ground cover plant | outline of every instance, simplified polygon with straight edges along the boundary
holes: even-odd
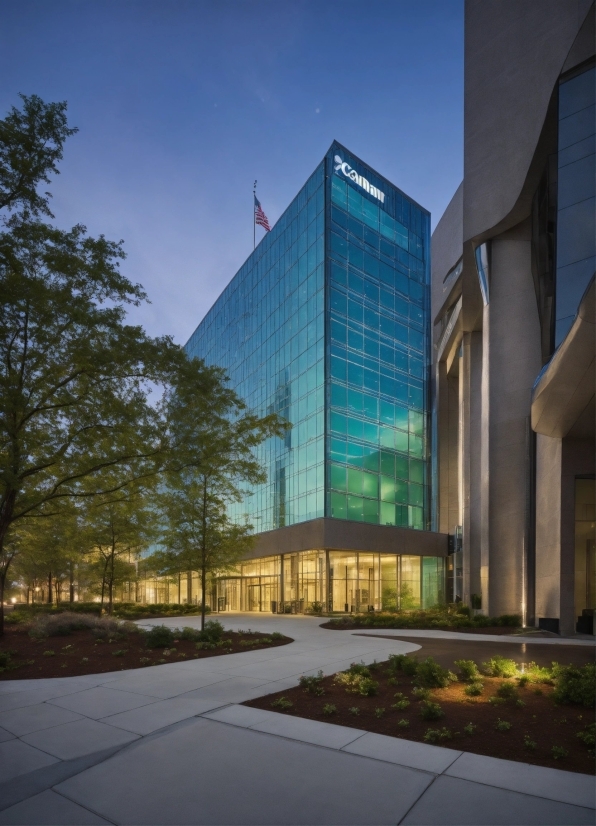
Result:
[[[218,620],[208,620],[203,631],[188,627],[174,629],[161,625],[145,630],[131,622],[95,615],[97,614],[61,613],[39,613],[27,622],[7,626],[5,635],[0,644],[0,680],[72,676],[138,668],[287,644],[293,640],[277,632],[266,634],[249,630],[234,632],[225,630]]]
[[[549,668],[526,662],[522,670],[512,659],[496,655],[479,661],[452,658],[453,671],[430,657],[392,654],[387,661],[370,665],[355,662],[349,669],[334,675],[303,676],[298,687],[250,701],[246,705],[318,720],[332,718],[331,722],[378,733],[496,757],[586,773],[594,773],[594,750],[595,736],[594,703],[596,684],[596,669],[593,662],[582,665],[564,665],[553,663]]]
[[[321,626],[333,630],[342,630],[362,628],[423,629],[460,630],[468,632],[489,633],[507,634],[514,633],[522,624],[521,615],[502,615],[498,617],[489,617],[482,615],[473,615],[467,606],[440,606],[433,609],[390,611],[357,614],[332,618]]]

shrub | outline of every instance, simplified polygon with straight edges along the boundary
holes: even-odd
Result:
[[[454,662],[454,663],[458,668],[462,676],[463,680],[470,682],[477,680],[480,676],[476,663],[472,660],[465,660],[461,659]]]
[[[359,716],[360,712],[360,709],[357,707],[350,707],[348,710],[349,713],[354,716]]]
[[[201,640],[201,634],[200,630],[195,629],[191,627],[183,627],[181,631],[176,630],[176,635],[178,639],[188,641],[196,642]]]
[[[363,663],[352,663],[348,669],[348,673],[359,676],[364,677],[370,677],[370,669]]]
[[[333,704],[329,704],[329,703],[324,705],[322,711],[324,715],[329,716],[333,715],[333,714],[337,713],[337,707]]]
[[[359,680],[357,692],[363,696],[373,696],[377,694],[379,684],[375,681],[370,678],[363,677]]]
[[[432,743],[452,738],[452,734],[450,730],[444,727],[441,729],[428,729],[424,736],[424,741]]]
[[[175,636],[172,630],[166,626],[162,625],[154,626],[145,634],[145,643],[147,648],[167,648],[174,642]]]
[[[552,669],[545,667],[539,667],[535,662],[530,662],[527,667],[525,672],[520,680],[525,676],[527,676],[529,681],[534,683],[553,684],[553,676]]]
[[[272,707],[277,708],[284,710],[289,708],[293,706],[293,702],[286,697],[282,696],[271,703]]]
[[[504,705],[506,701],[505,700],[504,698],[496,696],[491,696],[488,701],[491,705],[495,706]]]
[[[47,650],[43,652],[42,656],[50,657],[51,656],[55,656],[55,652],[52,650]]]
[[[522,674],[521,676],[517,678],[518,686],[523,688],[524,687],[530,682],[530,677],[526,674]]]
[[[438,688],[445,688],[454,676],[451,672],[444,668],[432,657],[429,657],[418,663],[416,674],[415,681],[418,686],[422,686]]]
[[[474,724],[471,722],[469,723],[463,727],[464,732],[468,735],[470,736],[476,731],[478,727]]]
[[[431,696],[431,693],[429,689],[421,687],[417,687],[412,690],[413,695],[418,701],[429,700]]]
[[[383,717],[385,713],[385,708],[383,707],[377,707],[374,712],[376,717],[379,718]]]
[[[391,672],[401,672],[408,676],[413,676],[417,673],[418,664],[417,660],[406,655],[401,654],[399,655],[390,655],[388,658],[388,667]]]
[[[324,609],[324,605],[322,602],[314,601],[311,604],[311,612],[316,615],[320,615],[322,614]]]
[[[521,615],[513,614],[505,614],[493,619],[494,624],[499,626],[506,627],[520,627],[522,624],[522,619]]]
[[[0,673],[8,670],[14,667],[12,661],[11,653],[8,651],[0,651]]]
[[[526,703],[522,700],[518,698],[518,699],[515,700],[515,703],[516,707],[521,708],[525,707]]]
[[[403,693],[399,692],[395,694],[396,701],[391,707],[397,710],[403,710],[410,706],[410,702]]]
[[[101,617],[91,614],[80,614],[67,612],[52,614],[40,614],[35,617],[29,634],[32,638],[41,639],[49,637],[70,635],[72,631],[88,629],[103,635],[118,635],[123,629],[123,624],[109,617]],[[133,630],[137,631],[136,625]]]
[[[517,687],[513,684],[508,682],[503,682],[497,689],[497,696],[507,700],[508,699],[517,699],[518,695]]]
[[[402,718],[398,721],[397,725],[401,728],[407,728],[411,725],[410,724],[408,720]]]
[[[281,640],[285,639],[285,636],[281,633],[276,631],[271,633],[271,639],[275,641],[277,640]]]
[[[577,737],[589,748],[593,749],[595,745],[596,735],[596,723],[592,723],[588,725],[583,730],[577,733]]]
[[[323,677],[323,671],[319,670],[316,676],[301,676],[299,680],[299,684],[306,692],[316,696],[320,696],[324,694],[324,689],[322,685]]]
[[[498,677],[513,677],[517,675],[517,664],[511,659],[505,658],[499,655],[495,655],[482,664],[482,670],[487,676]]]
[[[552,674],[555,685],[553,696],[555,702],[562,704],[578,704],[590,707],[594,705],[596,689],[596,663],[590,663],[580,667],[570,665],[564,667],[553,662]]]
[[[524,737],[524,747],[528,750],[533,751],[535,750],[537,745],[535,741],[534,741],[526,734]]]
[[[501,731],[507,731],[511,729],[512,728],[512,724],[510,722],[502,720],[499,717],[495,725],[496,730]]]
[[[378,683],[370,678],[359,673],[354,673],[350,670],[346,672],[341,672],[335,676],[334,680],[337,684],[345,686],[346,692],[359,694],[363,696],[374,696],[378,690]]]
[[[561,747],[556,745],[552,747],[551,752],[553,759],[557,760],[566,758],[569,754],[568,751]]]
[[[464,693],[468,696],[479,696],[483,693],[484,687],[483,683],[479,681],[476,681],[471,683],[464,688]]]
[[[441,707],[438,703],[427,700],[421,702],[420,713],[421,717],[426,720],[438,719],[445,715]]]
[[[116,650],[112,651],[112,656],[123,656],[127,653],[127,649],[118,649],[120,650]]]
[[[223,625],[217,620],[209,620],[205,623],[204,630],[200,631],[198,639],[203,642],[218,643],[221,639],[225,630]]]

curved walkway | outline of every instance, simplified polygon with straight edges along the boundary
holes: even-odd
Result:
[[[594,823],[593,780],[587,776],[502,761],[239,706],[248,699],[296,686],[299,676],[321,670],[328,674],[348,667],[353,660],[368,662],[420,649],[416,642],[321,630],[319,618],[245,614],[220,616],[227,627],[271,632],[278,629],[296,640],[288,646],[114,673],[61,679],[11,681],[0,683],[0,824],[382,824],[386,823],[513,824],[577,824]],[[199,618],[155,620],[144,624],[199,625]]]

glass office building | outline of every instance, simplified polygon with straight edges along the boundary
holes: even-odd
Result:
[[[243,501],[230,506],[231,516],[262,534],[321,519],[423,531],[429,530],[428,455],[429,265],[430,214],[335,142],[311,177],[216,301],[186,345],[188,353],[227,370],[232,386],[257,414],[276,412],[292,424],[285,438],[272,438],[258,448],[258,459],[267,470],[267,483],[253,488]],[[346,548],[312,548],[307,552],[285,554],[281,531],[279,553],[244,563],[237,582],[229,579],[223,597],[225,606],[243,610],[273,603],[331,603],[336,611],[348,606],[396,606],[406,591],[416,603],[435,603],[442,596],[442,557],[400,553],[399,535],[395,537],[395,554],[385,555],[374,546],[351,553]]]

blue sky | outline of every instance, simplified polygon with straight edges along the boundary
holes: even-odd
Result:
[[[145,286],[152,303],[130,314],[154,335],[167,333],[183,344],[252,249],[252,183],[258,178],[258,196],[271,223],[277,219],[336,138],[431,212],[434,226],[461,180],[463,123],[463,0],[114,0],[3,0],[0,33],[0,112],[18,102],[18,93],[37,94],[49,101],[68,100],[70,122],[81,131],[67,142],[62,170],[53,187],[53,210],[61,227],[83,222],[91,233],[126,240],[125,274]]]

